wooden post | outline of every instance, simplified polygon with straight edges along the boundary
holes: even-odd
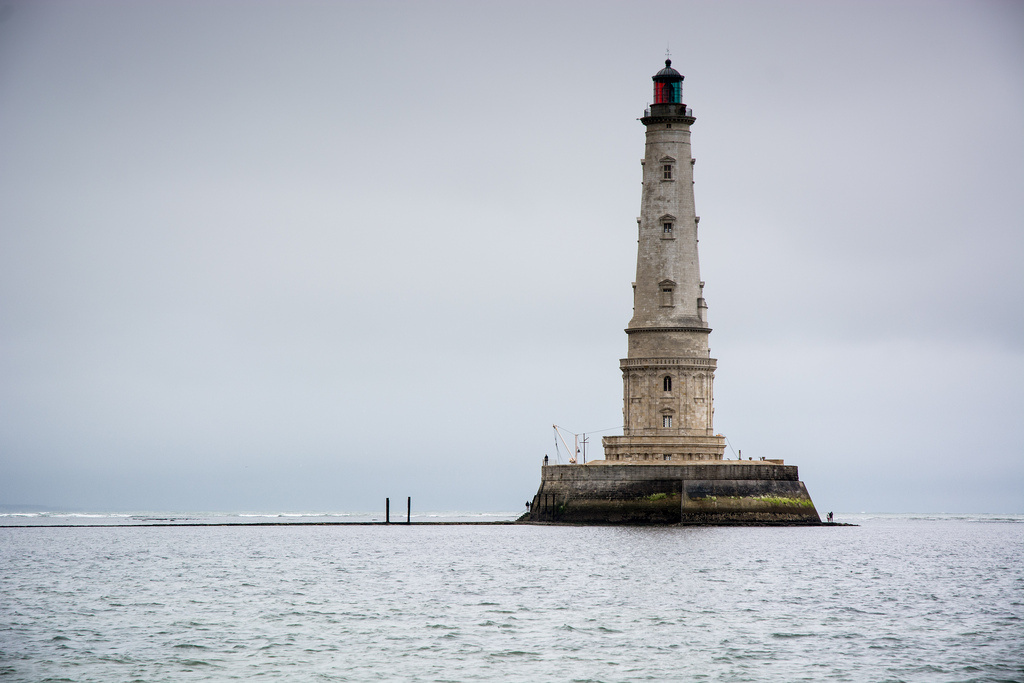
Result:
[[[386,497],[386,515],[385,522],[386,524],[390,523],[390,499]]]
[[[407,524],[411,524],[411,496],[407,498]]]

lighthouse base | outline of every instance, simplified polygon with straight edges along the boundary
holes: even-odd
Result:
[[[583,465],[547,465],[542,467],[542,482],[529,511],[517,521],[525,523],[609,524],[768,525],[820,525],[821,521],[804,484],[798,479],[798,467],[768,462],[723,460],[708,463],[671,465],[595,462]]]

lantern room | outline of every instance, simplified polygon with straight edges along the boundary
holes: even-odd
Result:
[[[678,104],[682,103],[682,82],[684,78],[680,73],[671,67],[671,59],[665,59],[665,67],[652,77],[654,84],[654,104]]]

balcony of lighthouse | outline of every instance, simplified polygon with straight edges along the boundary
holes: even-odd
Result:
[[[693,116],[692,109],[684,104],[665,103],[649,104],[645,109],[642,121],[645,125],[648,123],[656,123],[658,118],[663,117],[671,117],[673,118],[682,117],[693,119],[687,122],[692,124],[696,120]],[[643,120],[650,119],[650,121]]]

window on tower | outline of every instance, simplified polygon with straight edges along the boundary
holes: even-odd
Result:
[[[663,180],[673,180],[673,168],[671,164],[663,164]]]
[[[672,389],[672,380],[671,376],[665,376],[663,379],[663,390],[669,393]]]
[[[663,415],[663,428],[672,428],[672,415]]]
[[[661,239],[675,239],[674,229],[675,227],[676,217],[670,214],[664,214],[657,219],[657,223],[662,226]]]
[[[676,284],[674,281],[667,279],[659,282],[660,305],[664,307],[669,307],[674,306],[674,292]]]

